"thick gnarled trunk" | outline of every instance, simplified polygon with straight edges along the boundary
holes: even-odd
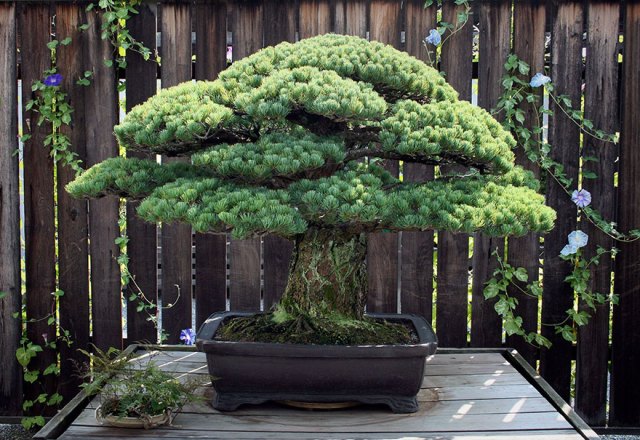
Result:
[[[326,317],[338,315],[351,319],[362,319],[367,295],[366,251],[367,243],[365,234],[349,234],[336,230],[311,228],[296,239],[290,266],[290,272],[287,286],[279,306],[290,315],[306,315],[312,317]]]

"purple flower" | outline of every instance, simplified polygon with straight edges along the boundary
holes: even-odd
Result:
[[[441,36],[437,29],[432,29],[429,31],[429,35],[425,38],[425,42],[431,44],[435,46],[439,46],[441,43]]]
[[[584,189],[574,190],[572,194],[571,199],[579,208],[583,208],[589,205],[592,199],[591,195],[588,191]]]
[[[536,88],[548,83],[551,81],[551,78],[541,73],[536,73],[532,78],[530,82],[530,86]]]
[[[195,342],[195,338],[196,336],[194,331],[190,328],[186,329],[181,330],[180,338],[179,339],[183,341],[185,345],[193,345]]]
[[[61,74],[58,73],[47,76],[44,80],[44,84],[47,86],[59,86],[61,83],[63,78]]]
[[[579,248],[586,246],[588,242],[588,235],[580,230],[577,230],[572,232],[568,235],[568,239],[569,245]]]

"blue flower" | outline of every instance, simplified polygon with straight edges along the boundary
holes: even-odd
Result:
[[[551,78],[541,73],[536,73],[532,78],[530,82],[530,86],[536,88],[534,87],[539,87],[550,82]]]
[[[576,253],[578,249],[579,248],[574,245],[570,244],[568,244],[564,246],[560,253],[560,255],[565,256],[572,255]]]
[[[580,230],[572,231],[568,236],[569,245],[579,248],[586,246],[588,242],[588,235]]]
[[[429,35],[425,38],[425,42],[431,44],[435,46],[439,46],[441,43],[441,36],[437,29],[432,29],[429,31]]]
[[[195,342],[195,338],[196,336],[194,331],[190,328],[186,329],[181,330],[180,338],[179,339],[183,341],[185,345],[193,345]]]
[[[61,74],[58,73],[47,76],[44,80],[44,84],[47,86],[59,86],[61,83],[63,78]]]
[[[571,199],[579,208],[583,208],[587,206],[591,203],[592,198],[590,193],[584,189],[579,190],[574,190],[572,194]]]

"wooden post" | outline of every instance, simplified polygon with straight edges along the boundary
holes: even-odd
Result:
[[[573,290],[564,280],[571,270],[571,264],[560,259],[559,254],[567,242],[567,235],[576,229],[576,206],[561,187],[552,179],[547,179],[547,203],[556,210],[558,215],[554,229],[545,236],[542,323],[551,324],[562,322],[566,317],[566,310],[573,307],[574,299]],[[554,15],[555,20],[552,26],[552,65],[551,76],[556,87],[554,93],[569,95],[574,109],[579,109],[581,96],[583,11],[582,2],[558,2]],[[576,124],[565,116],[556,105],[551,105],[554,115],[549,122],[549,141],[552,146],[550,157],[554,160],[563,164],[566,175],[576,183],[578,176],[580,133]],[[543,376],[565,400],[569,400],[571,357],[571,344],[556,333],[553,326],[544,325],[541,333],[553,343],[552,348],[542,350],[541,355],[540,371]]]
[[[156,305],[158,300],[157,291],[157,225],[145,222],[135,214],[139,202],[128,201],[126,205],[127,215],[127,234],[129,238],[127,249],[129,260],[128,269],[135,283],[131,282],[124,293],[127,300],[127,338],[130,343],[144,341],[157,342],[157,332],[153,322],[149,320],[146,312],[135,309],[141,300],[128,301],[129,296],[134,294],[139,298],[141,294]],[[128,23],[129,31],[134,38],[152,51],[152,59],[145,61],[141,55],[132,50],[127,51],[126,85],[126,110],[130,111],[133,107],[144,102],[156,93],[157,65],[153,58],[153,53],[156,48],[156,12],[148,3],[141,3],[136,7],[139,13],[132,16]],[[126,156],[155,160],[155,154],[127,151]],[[154,309],[149,313],[155,313]]]
[[[55,329],[54,325],[49,325],[46,318],[55,312],[55,301],[51,293],[56,291],[55,254],[54,191],[53,162],[44,143],[45,136],[51,132],[51,126],[47,123],[37,126],[38,114],[34,111],[23,110],[24,133],[32,136],[24,145],[25,250],[26,296],[27,319],[34,321],[27,323],[27,336],[35,344],[43,346],[45,342],[44,337],[54,339]],[[23,106],[34,97],[31,86],[35,81],[44,79],[43,72],[51,67],[50,51],[44,49],[50,38],[50,5],[25,5],[20,13],[20,29],[30,29],[29,38],[22,38],[21,50],[23,54],[31,54],[22,58],[21,72],[23,84],[22,91],[22,100]],[[25,398],[33,400],[42,393],[54,393],[56,388],[56,378],[52,375],[47,375],[37,384],[25,384]],[[29,370],[44,371],[48,366],[57,362],[56,352],[50,349],[46,349],[29,363]],[[60,290],[72,291],[65,282],[70,277],[63,262],[65,248],[59,248]],[[31,411],[44,415],[53,413],[53,409],[35,405]],[[79,218],[86,214],[86,208],[76,212]],[[64,232],[59,221],[59,233]],[[64,207],[59,207],[59,214],[63,213]],[[86,271],[83,281],[87,282]],[[86,229],[83,234],[86,242]],[[75,267],[79,274],[80,267]]]
[[[195,233],[196,273],[195,295],[196,303],[196,327],[198,328],[206,319],[212,313],[226,310],[227,287],[226,283],[227,255],[227,239],[226,234],[207,234]],[[218,3],[202,2],[196,4],[195,24],[196,32],[196,67],[195,71],[197,80],[213,80],[226,66],[226,50],[227,44],[226,37],[227,9],[225,3]]]
[[[620,297],[620,304],[614,308],[610,420],[608,426],[640,426],[640,329],[638,325],[640,318],[640,267],[638,260],[640,253],[640,240],[626,244],[620,244],[620,253],[616,258],[615,291]],[[640,1],[629,1],[626,5],[624,40],[622,92],[622,124],[620,148],[619,185],[617,209],[619,226],[622,232],[640,228],[640,137],[640,125],[637,118],[640,113],[640,84],[637,79],[640,68]]]
[[[433,261],[434,235],[433,231],[421,232],[405,232],[401,232],[401,289],[400,293],[402,313],[414,313],[423,316],[430,322],[432,321],[433,291]],[[406,3],[405,10],[406,27],[405,31],[406,51],[411,55],[426,62],[426,50],[423,43],[426,34],[426,30],[434,28],[436,24],[436,6],[425,9],[423,0],[414,0]],[[415,181],[423,182],[434,179],[434,167],[415,163],[404,163],[403,174],[405,182]]]
[[[18,148],[17,111],[16,33],[16,7],[14,3],[1,3],[0,8],[0,51],[3,55],[0,59],[0,100],[3,104],[3,110],[0,114],[0,259],[1,263],[0,268],[0,351],[3,355],[0,364],[0,415],[15,416],[21,412],[22,381],[22,371],[14,355],[18,347],[21,334],[21,317],[15,318],[14,313],[20,314],[21,308],[20,252],[18,158],[13,152]]]
[[[467,333],[469,260],[469,234],[456,234],[446,231],[437,231],[438,244],[436,327],[440,345],[444,347],[465,347],[467,343]],[[459,32],[449,39],[442,49],[442,69],[446,74],[448,83],[458,91],[460,99],[471,100],[472,96],[472,75],[473,71],[472,56],[472,37],[473,27],[468,22]],[[458,13],[463,8],[450,1],[443,4],[443,20],[449,22],[455,22]]]
[[[522,78],[528,81],[531,76],[538,72],[544,73],[545,30],[545,20],[546,16],[545,3],[539,0],[530,0],[514,3],[514,28],[513,49],[515,54],[530,66],[530,75]],[[528,282],[533,282],[539,278],[539,265],[540,244],[539,235],[535,233],[530,233],[522,237],[513,237],[508,239],[508,246],[507,257],[508,263],[515,267],[524,267],[528,275]],[[519,301],[517,312],[523,319],[523,327],[526,332],[537,332],[538,326],[538,299],[522,293],[519,289],[511,287],[508,293]],[[507,338],[507,346],[515,348],[532,366],[536,365],[536,348],[527,342],[520,336],[515,335]],[[539,167],[527,158],[523,148],[520,144],[515,151],[517,164],[539,176],[540,172]],[[535,104],[523,103],[523,109],[525,113],[525,126],[531,129],[535,123]],[[542,89],[538,89],[538,95],[540,100],[538,105],[542,104]]]
[[[496,106],[502,91],[502,78],[504,71],[503,67],[510,50],[511,2],[504,0],[483,3],[478,4],[480,29],[479,43],[480,47],[478,74],[478,105],[489,111]],[[473,268],[472,301],[471,346],[478,347],[496,347],[502,345],[502,321],[494,309],[495,300],[485,300],[483,292],[486,283],[491,277],[497,266],[497,259],[492,255],[497,249],[499,256],[504,257],[504,239],[499,237],[489,237],[479,232],[474,235],[474,244],[472,262]]]
[[[368,235],[367,269],[368,273],[368,291],[367,310],[371,312],[397,312],[398,308],[399,244],[399,233],[382,232]],[[401,11],[401,2],[387,0],[374,0],[370,6],[370,39],[390,45],[396,48],[400,48]],[[394,176],[399,176],[399,166],[398,161],[387,161],[383,162],[385,168]]]
[[[168,336],[167,343],[178,343],[181,330],[192,327],[192,230],[190,225],[180,224],[162,224],[162,329]],[[162,7],[162,89],[167,88],[191,79],[191,24],[190,3],[164,3]],[[162,156],[163,163],[186,160],[182,158],[169,158]]]
[[[610,133],[618,131],[618,62],[619,2],[609,1],[599,1],[588,2],[587,54],[585,80],[585,117],[593,121],[595,126]],[[609,354],[609,304],[596,307],[595,312],[583,304],[580,306],[592,316],[587,326],[579,327],[576,369],[576,410],[588,424],[598,426],[606,426],[607,383]],[[615,217],[614,186],[615,163],[618,156],[617,145],[598,141],[590,136],[584,136],[583,157],[597,157],[597,162],[583,162],[583,171],[591,171],[597,175],[597,179],[586,179],[583,175],[582,186],[592,194],[592,207],[601,213],[605,219],[612,221]],[[592,267],[591,290],[605,294],[610,292],[612,263],[610,254],[602,255],[599,265]],[[589,258],[595,255],[598,245],[610,250],[614,241],[588,221],[583,223],[590,240],[584,254]]]

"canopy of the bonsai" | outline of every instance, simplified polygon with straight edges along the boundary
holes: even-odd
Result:
[[[385,45],[355,37],[327,35],[269,47],[231,65],[214,81],[188,82],[159,92],[145,103],[134,108],[114,130],[122,148],[172,156],[190,156],[190,162],[168,162],[118,157],[101,162],[83,173],[66,188],[76,197],[96,197],[111,194],[143,200],[137,213],[149,222],[187,222],[200,232],[231,232],[236,238],[272,233],[287,237],[299,236],[310,228],[337,228],[348,233],[382,230],[417,230],[438,229],[469,232],[482,231],[491,235],[515,235],[551,229],[556,213],[545,205],[533,175],[514,165],[514,139],[487,111],[457,99],[457,95],[438,72],[405,53]],[[384,170],[381,160],[436,165],[436,180],[408,183]],[[464,164],[465,172],[444,176],[439,165]]]

